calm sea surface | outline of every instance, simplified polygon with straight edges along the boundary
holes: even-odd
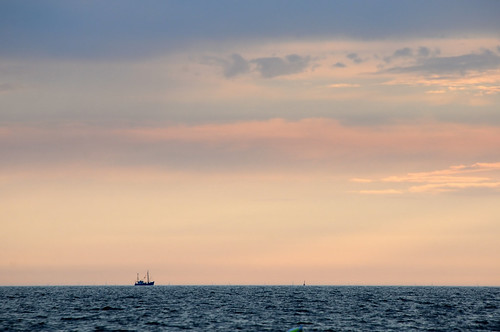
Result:
[[[77,331],[201,331],[206,330],[229,331],[284,331],[302,325],[305,331],[469,331],[475,330],[500,331],[500,287],[345,287],[327,286],[163,286],[145,287],[123,286],[55,286],[51,287],[0,287],[0,330],[7,331]]]

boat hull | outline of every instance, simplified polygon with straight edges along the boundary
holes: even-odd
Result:
[[[136,281],[135,286],[152,286],[154,285],[154,281],[150,282],[137,282]]]

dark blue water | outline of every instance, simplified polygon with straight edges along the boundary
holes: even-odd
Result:
[[[145,287],[123,286],[82,286],[70,287],[61,286],[57,287],[0,287],[0,331],[31,331],[35,330],[58,331],[197,331],[207,330],[228,331],[284,331],[302,324],[305,331],[471,331],[475,330],[500,331],[500,288],[482,287],[359,287],[299,286],[163,286]]]

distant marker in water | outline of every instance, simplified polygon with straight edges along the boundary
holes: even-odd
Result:
[[[293,328],[288,330],[287,332],[303,332],[304,330],[302,326],[298,326],[300,327]]]

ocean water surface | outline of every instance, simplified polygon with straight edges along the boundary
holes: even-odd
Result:
[[[208,330],[223,331],[284,331],[302,325],[306,331],[500,331],[500,287],[390,287],[344,286],[161,286],[145,287],[123,286],[71,286],[25,287],[0,287],[0,330],[5,331],[200,331]]]

